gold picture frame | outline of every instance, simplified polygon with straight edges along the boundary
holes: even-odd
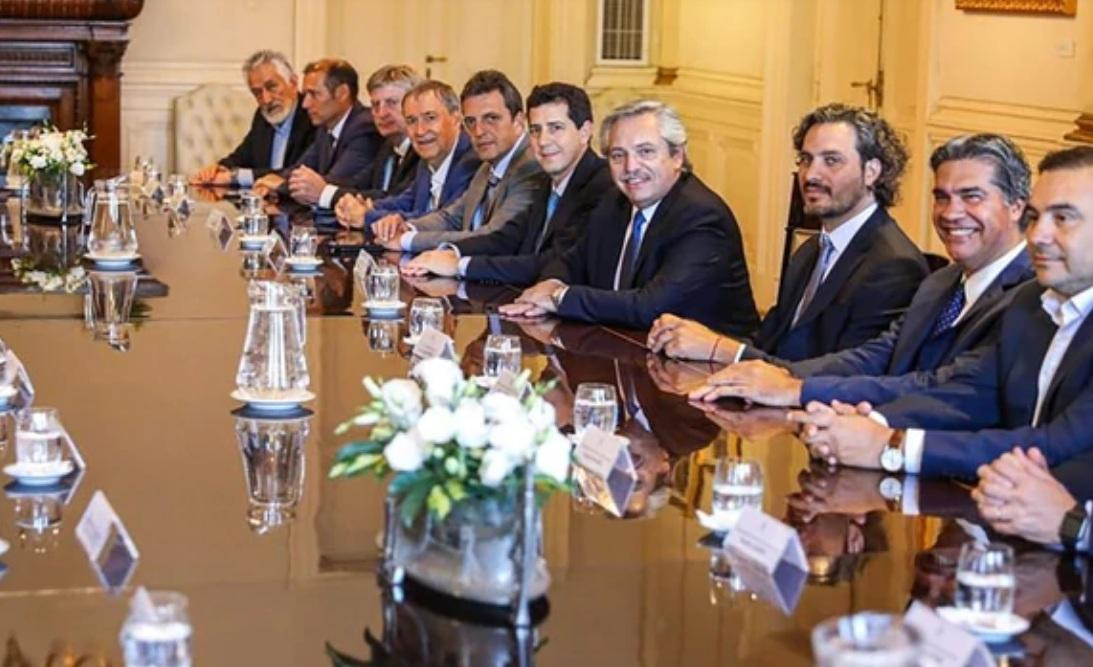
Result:
[[[956,8],[969,11],[1046,14],[1061,15],[1071,17],[1076,16],[1077,0],[956,0]]]

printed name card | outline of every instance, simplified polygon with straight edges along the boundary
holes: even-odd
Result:
[[[88,557],[93,570],[103,586],[113,593],[125,586],[135,570],[139,556],[139,552],[121,520],[112,507],[101,490],[95,493],[75,529],[76,536]]]
[[[529,388],[527,383],[525,372],[518,375],[508,370],[504,370],[496,379],[489,392],[492,393],[504,394],[521,400]]]
[[[637,484],[637,476],[626,438],[609,433],[594,426],[587,429],[575,449],[575,458],[577,465],[574,469],[574,474],[583,494],[615,516],[621,516],[625,513]]]
[[[973,635],[962,628],[946,621],[927,605],[915,599],[904,616],[905,623],[917,631],[921,637],[923,654],[937,667],[990,667],[995,663],[987,647]]]
[[[589,426],[576,446],[575,456],[577,463],[600,478],[606,479],[619,461],[620,454],[629,459],[627,448],[628,442],[626,438],[609,433],[595,426]]]
[[[15,387],[21,397],[23,406],[29,406],[33,401],[35,391],[26,368],[18,357],[9,349],[6,353],[5,373],[4,382],[10,384]]]
[[[419,336],[413,350],[413,356],[418,361],[435,358],[455,359],[454,342],[452,338],[441,332],[431,327],[426,327]]]
[[[743,510],[736,525],[726,536],[724,546],[727,550],[743,556],[759,565],[764,571],[774,574],[781,563],[785,563],[807,572],[806,558],[798,534],[791,527],[755,508],[750,507]]]
[[[358,280],[368,276],[377,264],[375,258],[365,250],[358,251],[353,271]]]

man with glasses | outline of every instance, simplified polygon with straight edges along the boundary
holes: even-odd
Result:
[[[410,221],[384,218],[372,226],[377,242],[392,250],[419,252],[474,236],[489,233],[508,223],[530,206],[539,182],[537,177],[542,171],[528,148],[522,99],[518,90],[503,73],[493,70],[484,70],[473,75],[464,87],[461,96],[463,123],[476,154],[483,162],[463,195],[447,206]]]

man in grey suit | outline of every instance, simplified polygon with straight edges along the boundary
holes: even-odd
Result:
[[[472,75],[460,95],[464,126],[471,140],[473,148],[482,163],[463,195],[447,206],[410,221],[387,218],[377,221],[372,228],[377,241],[389,249],[416,253],[470,237],[489,233],[507,224],[530,206],[539,182],[536,176],[543,172],[529,149],[521,94],[505,75],[495,70],[485,70]]]

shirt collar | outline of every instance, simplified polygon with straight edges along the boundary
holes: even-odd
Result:
[[[830,232],[823,232],[832,243],[835,255],[841,254],[853,239],[856,234],[860,229],[873,214],[878,207],[876,203],[872,203],[859,213],[848,220],[841,224],[834,230]]]
[[[400,159],[406,156],[409,150],[411,143],[409,137],[405,137],[400,143],[393,148],[393,151],[397,154]]]
[[[552,191],[558,198],[562,197],[572,177],[575,170],[573,170],[563,178],[561,182],[556,184],[552,183]]]
[[[974,304],[993,283],[1002,272],[1025,248],[1026,244],[1022,241],[1016,245],[1002,256],[992,262],[969,275],[964,280],[965,299],[967,304]]]
[[[524,139],[526,133],[521,133],[517,140],[506,154],[499,159],[491,168],[491,172],[494,177],[498,179],[503,178],[517,150],[523,145]]]
[[[660,199],[658,201],[644,208],[640,209],[645,221],[647,228],[660,204]],[[632,206],[631,213],[631,221],[635,216],[637,209]]]
[[[1041,296],[1042,306],[1057,326],[1064,327],[1076,321],[1084,320],[1093,308],[1093,286],[1068,298],[1052,289],[1046,290]]]
[[[289,134],[291,131],[296,110],[294,102],[292,110],[286,117],[286,118],[274,126],[275,133],[280,134]]]
[[[330,133],[335,141],[339,139],[349,116],[353,108],[349,108],[330,132]]]
[[[458,146],[454,143],[453,146],[445,158],[438,167],[434,168],[429,166],[432,176],[434,180],[440,179],[441,180],[445,179],[452,163]]]

